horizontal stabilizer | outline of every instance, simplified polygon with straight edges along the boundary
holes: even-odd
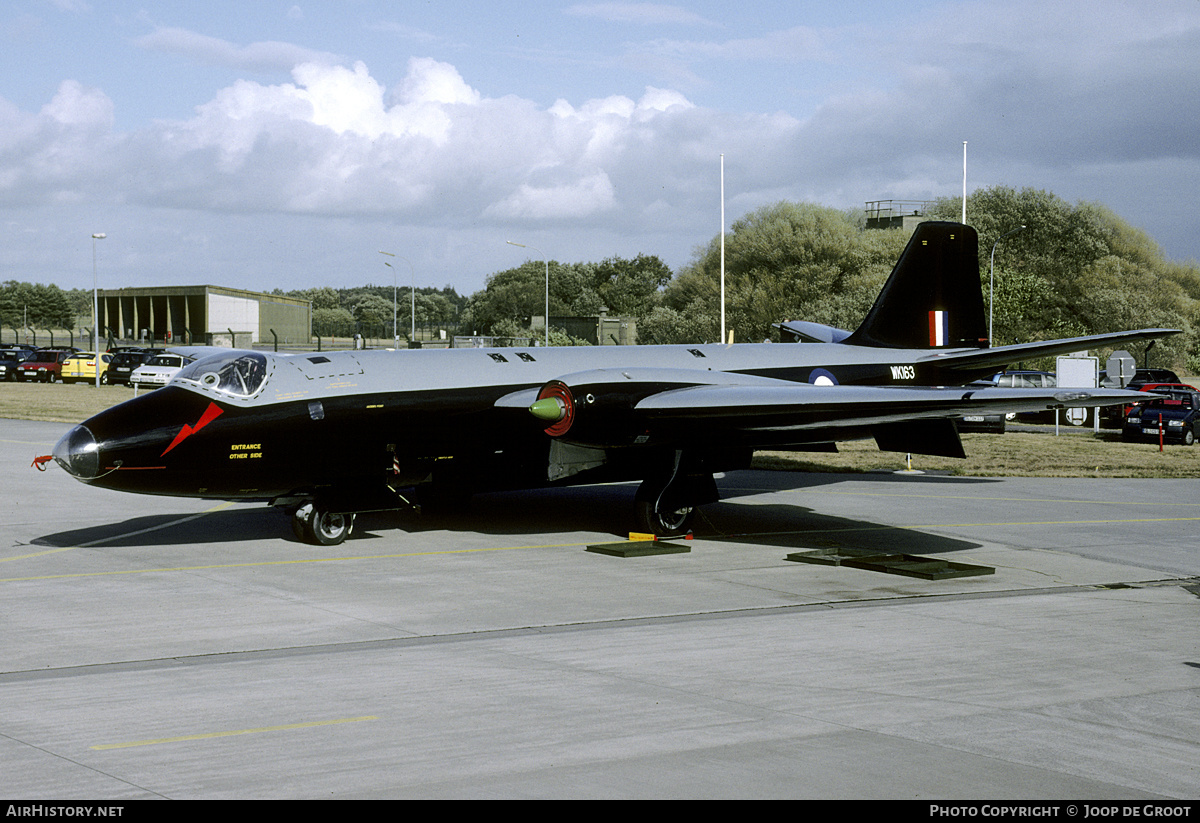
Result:
[[[1020,361],[1039,357],[1061,355],[1084,350],[1115,346],[1141,340],[1152,340],[1180,333],[1178,329],[1149,328],[1144,329],[1045,341],[1036,341],[991,348],[938,352],[927,355],[918,362],[934,365],[944,374],[959,371],[976,374],[990,368],[1000,369]]]

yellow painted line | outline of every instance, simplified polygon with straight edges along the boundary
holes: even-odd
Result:
[[[11,578],[0,578],[0,583],[73,578],[83,578],[152,573],[205,571],[210,570],[293,565],[313,563],[323,563],[380,560],[439,555],[507,551],[530,549],[561,548],[587,546],[588,542],[535,545],[436,550],[374,555],[311,558],[287,560],[189,566],[135,569],[101,572],[72,573]]]
[[[1102,525],[1111,524],[1175,522],[1200,521],[1200,517],[1182,517],[1178,518],[1150,518],[1046,521],[1024,521],[898,525],[853,526],[834,528],[802,529],[767,532],[742,532],[726,535],[714,535],[715,538],[732,537],[802,536],[807,535],[900,530],[905,531],[919,531],[960,528],[1006,527]],[[703,535],[698,539],[705,539]]]
[[[1199,521],[1200,517],[1175,517],[1173,518],[1137,518],[1086,520],[1023,521],[967,523],[960,523],[929,525],[917,525],[904,528],[919,529],[972,527],[1021,526],[1036,526],[1049,525],[1053,526],[1070,525],[1093,525],[1147,523],[1176,522]]]
[[[288,560],[173,567],[150,568],[6,578],[0,578],[0,583],[174,572],[190,572],[226,569],[295,565],[304,564],[367,561],[443,555],[588,546],[588,542],[439,550],[339,557],[323,557]],[[740,532],[733,534],[700,535],[699,540],[735,537],[759,537],[824,534],[897,530],[909,531],[959,528],[1099,525],[1131,523],[1182,522],[1200,521],[1200,517],[1154,518],[1042,521],[1028,521],[899,525],[887,525],[839,528],[786,530],[767,532]]]
[[[394,559],[427,556],[586,546],[587,542],[438,550],[338,557],[323,557],[270,561],[118,570],[114,571],[69,573],[7,578],[0,578],[0,583],[174,572],[193,572],[226,569]],[[1177,517],[1173,518],[1133,518],[1086,520],[1063,520],[891,525],[737,533],[741,537],[756,537],[896,530],[926,530],[960,528],[1092,525],[1200,521],[1200,517]],[[71,547],[58,548],[14,557],[0,558],[0,562],[33,558],[102,544],[179,525],[233,506],[234,502],[225,502],[203,512],[144,529],[99,539]],[[852,496],[940,498],[1023,502],[1043,502],[1059,504],[1086,503],[1113,504],[1102,501],[1021,498],[983,497],[972,495],[927,495],[921,494],[823,491],[813,492],[792,490],[801,495],[814,494]],[[1130,505],[1200,505],[1196,503],[1152,503]],[[718,539],[729,535],[712,535]],[[777,494],[781,490],[767,490]]]
[[[78,548],[77,546],[72,546],[68,547],[63,547],[22,555],[0,558],[0,563],[35,558],[68,551],[72,551]]]
[[[1171,501],[1146,501],[1142,502],[1052,498],[1012,497],[1002,497],[971,495],[931,494],[878,492],[813,491],[796,489],[789,492],[800,495],[818,495],[864,497],[887,497],[954,500],[958,499],[1001,502],[1046,503],[1061,505],[1083,504],[1135,506],[1184,506],[1191,507],[1200,506],[1200,502],[1194,503]],[[778,493],[785,490],[773,490]]]
[[[376,715],[322,721],[318,721],[236,730],[196,734],[173,737],[110,744],[96,745],[88,747],[93,750],[109,750],[199,740],[219,738],[240,735],[300,729],[372,720],[378,719]]]
[[[1133,523],[1148,523],[1200,521],[1200,517],[1177,517],[1173,518],[1139,518],[1117,519],[1075,520],[1017,521],[924,524],[902,525],[885,525],[865,527],[847,527],[843,529],[827,529],[799,530],[791,533],[806,533],[828,531],[844,531],[894,529],[908,530],[977,527],[998,527],[1002,526],[1013,527],[1036,526],[1081,525],[1095,525]]]
[[[82,543],[77,546],[61,547],[12,557],[0,558],[0,563],[33,558],[100,545],[122,539],[136,536],[179,525],[225,509],[235,504],[231,501],[222,503],[203,512],[187,516],[158,525]]]

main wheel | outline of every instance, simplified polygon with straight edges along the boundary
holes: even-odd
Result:
[[[657,505],[652,501],[635,501],[635,516],[639,529],[657,536],[674,536],[686,533],[695,515],[696,509],[692,506],[662,507]]]
[[[310,502],[299,507],[293,515],[292,524],[294,534],[301,540],[319,545],[336,545],[342,543],[352,532],[355,520],[355,513],[330,512]]]

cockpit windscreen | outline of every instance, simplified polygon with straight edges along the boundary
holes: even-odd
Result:
[[[176,379],[193,382],[210,389],[237,397],[249,397],[257,393],[264,383],[267,373],[267,359],[262,354],[250,352],[232,352],[228,354],[218,354],[196,361],[179,372]]]

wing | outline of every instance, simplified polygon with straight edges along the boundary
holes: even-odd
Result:
[[[1036,341],[991,348],[943,351],[929,354],[917,362],[924,364],[934,364],[944,373],[962,372],[971,376],[989,368],[1003,368],[1013,363],[1038,357],[1066,354],[1074,352],[1111,346],[1141,340],[1151,340],[1180,333],[1178,329],[1149,328],[1144,329],[1045,341]]]
[[[546,425],[546,433],[565,442],[606,449],[671,444],[681,447],[701,447],[713,443],[761,448],[831,442],[873,436],[883,449],[963,456],[953,421],[967,414],[1020,412],[1073,407],[1095,407],[1145,399],[1146,394],[1113,389],[1033,389],[817,385],[735,374],[676,370],[632,369],[592,371],[569,375],[536,389],[517,392],[502,398],[496,405],[511,407],[524,406]]]

